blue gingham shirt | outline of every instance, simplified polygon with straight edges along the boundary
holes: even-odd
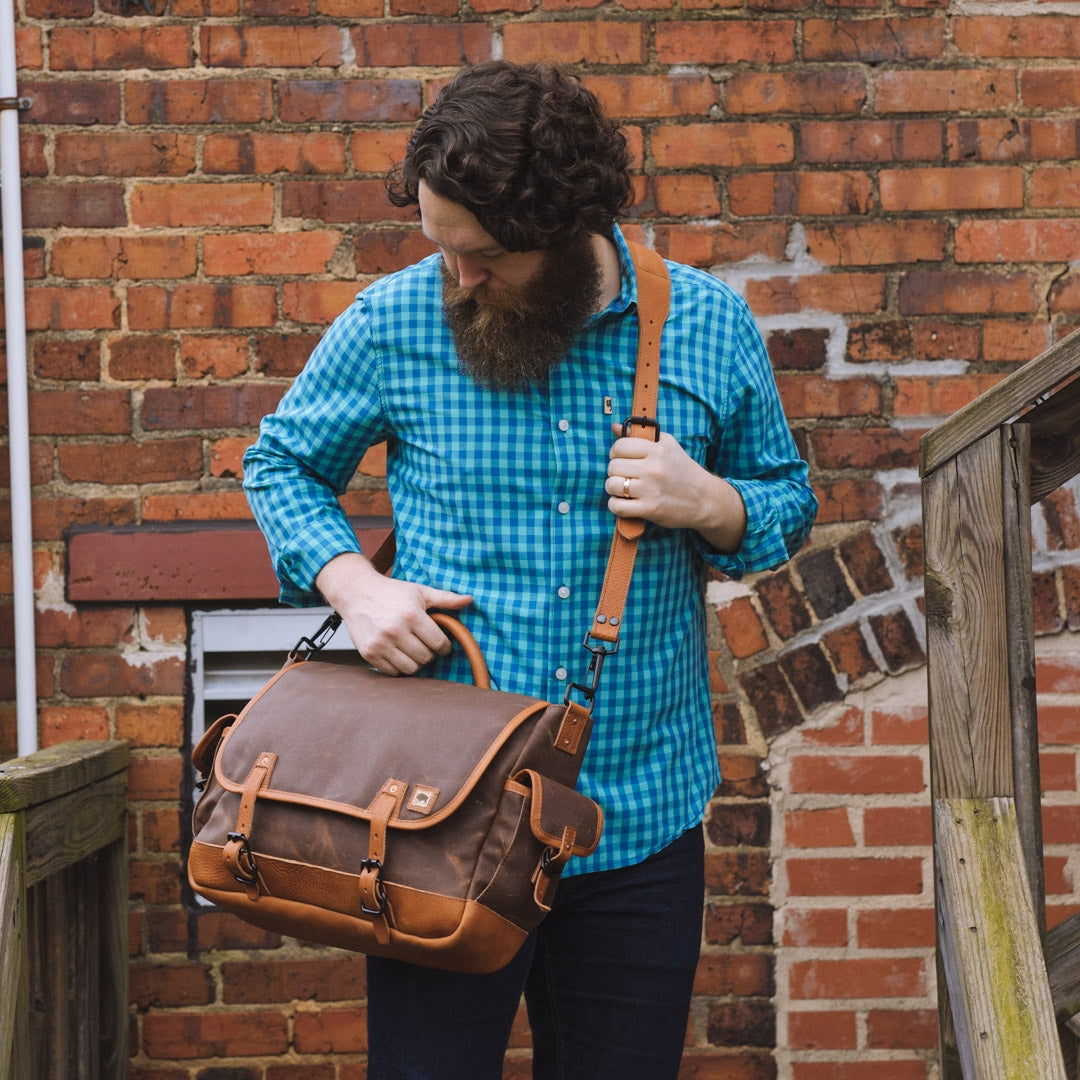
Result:
[[[615,231],[623,278],[618,298],[585,325],[570,352],[541,385],[516,392],[492,391],[461,372],[442,310],[438,254],[370,285],[332,325],[245,457],[245,489],[269,544],[285,604],[322,604],[313,580],[336,554],[360,549],[338,501],[369,446],[387,440],[387,479],[398,534],[394,577],[474,596],[461,616],[483,648],[495,687],[560,702],[569,682],[583,682],[589,654],[581,647],[598,600],[614,522],[604,490],[612,423],[630,413],[637,339],[635,278],[622,233]],[[589,859],[571,861],[566,873],[612,869],[641,861],[699,822],[720,779],[710,703],[703,589],[703,562],[733,577],[784,562],[804,542],[817,506],[783,414],[763,343],[744,302],[717,278],[671,263],[671,311],[663,332],[658,417],[698,463],[731,481],[745,502],[748,524],[742,547],[734,554],[714,553],[695,533],[649,525],[640,543],[618,651],[605,664],[593,712],[594,726],[578,788],[602,804],[606,821],[600,847]],[[466,658],[457,650],[426,669],[436,677],[469,682]]]

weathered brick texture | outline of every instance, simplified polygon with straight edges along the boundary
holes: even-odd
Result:
[[[131,741],[132,1080],[364,1080],[364,961],[305,947],[186,904],[182,886],[186,606],[69,602],[65,590],[68,529],[246,520],[240,457],[329,322],[368,282],[429,252],[411,213],[388,206],[380,178],[402,152],[412,124],[459,64],[499,55],[516,60],[558,58],[575,65],[627,133],[636,177],[626,228],[669,256],[713,272],[747,297],[766,338],[786,411],[822,503],[812,540],[785,568],[743,582],[709,579],[714,717],[725,778],[707,814],[708,892],[684,1077],[704,1080],[932,1080],[936,1036],[918,445],[921,434],[1080,324],[1079,14],[916,0],[892,4],[725,0],[638,0],[601,6],[576,0],[23,0],[17,28],[21,133],[41,742],[112,736]],[[1072,873],[1080,734],[1080,484],[1070,482],[1032,511],[1049,916],[1052,923],[1080,907]],[[0,755],[14,754],[10,526],[6,500],[0,518]],[[379,450],[368,455],[343,503],[353,515],[389,513]],[[529,1076],[528,1024],[518,1017],[505,1076]]]

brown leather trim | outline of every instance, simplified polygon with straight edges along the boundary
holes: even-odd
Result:
[[[454,971],[480,974],[494,972],[509,962],[526,938],[528,933],[477,902],[449,898],[386,883],[391,926],[389,942],[384,946],[377,941],[370,921],[341,909],[327,909],[283,898],[282,876],[304,875],[310,895],[319,896],[319,903],[350,892],[355,904],[357,877],[299,864],[285,865],[283,860],[261,857],[272,891],[251,902],[240,885],[223,870],[220,849],[195,841],[189,858],[188,875],[191,886],[214,904],[263,929],[296,937],[301,940],[377,955],[392,955],[404,960]],[[425,932],[403,933],[393,925],[396,920]]]
[[[548,702],[537,701],[513,716],[494,739],[453,798],[428,817],[414,820],[403,820],[395,815],[391,823],[394,828],[419,830],[429,828],[442,822],[459,808],[507,740],[523,723],[550,706]],[[361,820],[370,820],[370,809],[339,801],[267,787],[260,791],[259,798],[290,804],[328,810]],[[222,764],[228,741],[245,719],[242,715],[224,734],[214,764],[215,781],[227,792],[242,793],[245,783],[234,781],[223,773]]]
[[[555,738],[554,744],[557,749],[573,756],[577,756],[582,739],[587,736],[591,727],[589,710],[580,704],[573,702],[568,702],[563,718]]]

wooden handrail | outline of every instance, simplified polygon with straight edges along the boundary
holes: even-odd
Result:
[[[91,1080],[124,1080],[128,1074],[128,945],[126,823],[128,747],[123,741],[68,742],[0,765],[0,1055],[0,1080],[35,1080],[63,1076]]]

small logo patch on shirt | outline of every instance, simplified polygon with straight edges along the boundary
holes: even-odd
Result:
[[[613,415],[613,400],[611,396],[605,396],[603,400],[603,411],[605,415]]]

